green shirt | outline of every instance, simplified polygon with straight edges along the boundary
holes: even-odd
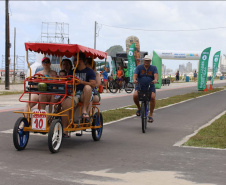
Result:
[[[128,69],[126,68],[122,69],[124,70],[124,75],[125,77],[129,77]]]

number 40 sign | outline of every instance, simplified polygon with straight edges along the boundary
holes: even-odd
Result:
[[[35,109],[34,111],[33,109],[32,120],[32,129],[37,130],[46,130],[46,121],[47,115],[46,117],[46,111],[44,110]],[[45,115],[41,115],[41,114],[45,114]]]

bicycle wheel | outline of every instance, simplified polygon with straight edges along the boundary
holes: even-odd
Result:
[[[125,91],[128,93],[132,93],[132,92],[134,88],[134,87],[133,83],[129,82],[130,83],[126,83],[125,86]]]
[[[19,117],[21,118],[18,118],[14,126],[13,133],[13,142],[16,149],[20,151],[20,150],[24,150],[27,145],[29,138],[29,132],[27,131],[23,131],[24,129],[24,127],[28,127],[29,126],[28,123],[27,119],[23,117]],[[20,127],[22,123],[23,126],[20,129]]]
[[[111,81],[109,84],[109,91],[112,93],[116,93],[118,91],[119,87],[118,83],[114,82],[116,81]]]
[[[63,129],[61,121],[57,119],[55,119],[51,124],[50,128],[49,129],[48,138],[48,142],[49,150],[53,153],[57,153],[60,149],[62,141]]]
[[[93,122],[92,121],[92,126],[97,126],[101,125],[101,127],[96,129],[92,129],[92,136],[94,141],[99,141],[102,135],[103,129],[103,120],[102,113],[100,113],[100,117],[97,111],[94,115]]]
[[[142,132],[145,133],[147,125],[147,109],[146,102],[142,102],[141,107],[141,112],[142,126]]]

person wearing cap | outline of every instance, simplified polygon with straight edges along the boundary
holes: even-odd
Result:
[[[79,83],[76,87],[76,91],[75,95],[79,98],[79,101],[83,102],[82,113],[82,118],[89,118],[88,111],[90,100],[91,102],[93,98],[92,89],[95,88],[96,84],[96,76],[95,72],[91,69],[87,67],[85,62],[86,60],[85,54],[83,53],[79,53],[79,61],[77,61],[77,57],[75,57],[73,62],[75,68],[77,65],[77,68],[75,70],[75,76],[79,79]],[[66,98],[62,103],[62,110],[65,110],[72,107],[72,99],[70,98]],[[63,116],[62,119],[63,127],[66,128],[68,124],[68,120],[67,117]],[[68,133],[64,132],[64,137],[68,137]],[[73,75],[73,70],[71,70],[68,75]],[[71,113],[68,111],[64,112],[69,115]],[[77,103],[79,102],[74,102]]]
[[[45,76],[46,77],[56,76],[57,73],[54,71],[50,69],[50,67],[51,63],[49,58],[48,57],[44,57],[42,60],[42,64],[43,70],[37,72],[36,74],[41,74]],[[37,102],[41,100],[41,101],[46,100],[46,99],[45,95],[31,94],[31,101],[33,102]],[[28,105],[27,103],[24,109],[24,112],[28,112]],[[34,107],[37,103],[30,103],[30,108]],[[43,104],[41,104],[41,108],[43,108],[44,110],[45,105]],[[50,100],[51,96],[48,96],[50,102]]]
[[[42,60],[42,62],[43,70],[38,72],[37,74],[41,74],[45,76],[46,77],[55,77],[57,76],[57,72],[53,70],[51,70],[50,65],[51,67],[51,63],[49,58],[48,57],[44,57]],[[50,102],[51,100],[52,95],[51,97],[51,95],[41,94],[39,96],[39,102]],[[41,109],[45,109],[46,105],[47,104],[40,104]],[[51,105],[49,110],[50,110],[51,113],[52,107]]]
[[[154,84],[157,83],[158,79],[158,72],[156,66],[151,65],[152,57],[151,55],[146,55],[143,59],[143,64],[140,65],[136,67],[136,68],[133,75],[133,83],[136,84],[137,84],[133,96],[133,100],[136,105],[138,109],[136,113],[137,116],[140,116],[140,111],[141,109],[138,97],[138,91],[140,88],[143,89],[148,89],[149,84],[150,84],[150,89],[152,92],[150,104],[150,111],[148,119],[148,122],[153,122],[153,113],[155,106],[155,101],[156,93],[155,86]],[[149,83],[152,82],[154,83],[152,84]]]

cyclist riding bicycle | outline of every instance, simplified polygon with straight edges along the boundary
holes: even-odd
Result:
[[[133,75],[133,83],[136,84],[137,84],[133,96],[133,100],[136,105],[138,109],[136,113],[137,116],[140,116],[140,111],[141,109],[138,97],[138,90],[143,89],[152,91],[151,96],[150,107],[150,111],[148,119],[148,122],[153,122],[153,113],[155,106],[155,100],[156,94],[155,85],[153,84],[157,83],[158,79],[158,72],[156,66],[151,65],[152,57],[153,56],[147,55],[143,58],[143,64],[140,65],[136,67],[136,68]],[[150,85],[150,87],[149,88],[149,83]],[[150,84],[151,83],[152,81],[152,84]]]

